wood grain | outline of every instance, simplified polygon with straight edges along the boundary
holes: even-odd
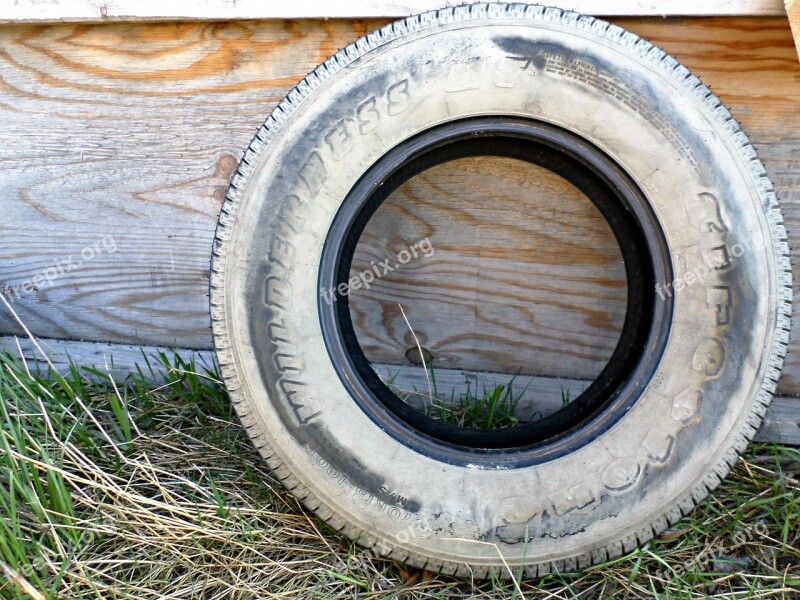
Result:
[[[210,247],[218,211],[237,159],[273,106],[303,75],[339,47],[374,25],[341,21],[322,24],[314,22],[15,27],[0,27],[0,196],[2,200],[0,289],[16,288],[58,261],[65,261],[102,236],[113,236],[119,251],[96,258],[15,302],[15,308],[36,333],[48,337],[196,348],[211,348],[207,293]],[[6,315],[0,315],[0,331],[20,333]]]
[[[387,199],[371,219],[356,250],[351,276],[370,269],[371,265],[386,259],[397,269],[376,280],[370,288],[350,291],[351,315],[362,347],[371,362],[403,364],[409,351],[417,351],[414,336],[432,354],[435,367],[594,379],[610,357],[622,330],[627,294],[624,268],[619,248],[608,225],[590,200],[568,182],[545,169],[515,159],[478,157],[455,161],[430,169],[409,181]],[[424,240],[430,240],[429,256],[422,252],[429,246],[423,241],[417,257],[402,265],[397,255]]]
[[[0,26],[0,183],[3,219],[0,223],[0,288],[20,286],[47,268],[110,235],[119,250],[98,255],[52,282],[22,295],[13,305],[36,335],[51,338],[205,349],[211,348],[207,300],[209,250],[217,212],[235,162],[270,109],[301,77],[335,50],[383,23],[379,21],[320,21]],[[665,48],[703,78],[730,106],[756,144],[783,202],[791,242],[800,239],[800,74],[787,19],[783,18],[619,19],[615,21]],[[509,276],[519,291],[561,312],[532,315],[542,339],[528,342],[526,361],[540,360],[536,368],[590,368],[591,357],[576,357],[574,340],[606,352],[612,346],[624,286],[618,275],[598,282],[596,259],[611,256],[596,235],[594,253],[579,257],[582,267],[552,291],[526,288],[531,273],[551,277],[560,267],[532,254],[522,261],[525,277]],[[794,341],[780,387],[782,393],[800,393],[800,353]],[[504,318],[504,309],[521,315],[521,300],[496,302],[487,318],[473,307],[471,319],[486,326]],[[385,350],[392,358],[409,347],[394,315]],[[474,340],[450,341],[441,346],[443,356],[468,356],[476,346]],[[502,212],[476,214],[474,202],[464,210],[464,218],[484,220],[488,228],[510,217]],[[455,182],[465,190],[489,190],[479,169]],[[499,359],[516,355],[521,332],[513,333],[506,348],[494,342],[492,355]],[[587,307],[557,299],[562,289],[586,290]],[[557,316],[573,310],[588,326],[582,330],[567,328]],[[0,313],[0,333],[21,333],[7,315]],[[445,269],[458,269],[457,252],[443,253]],[[464,290],[456,290],[461,318],[469,314]],[[385,313],[363,310],[363,319],[384,321]],[[550,251],[548,261],[575,250]],[[433,306],[427,306],[423,324],[434,317]],[[533,356],[536,347],[552,353]]]
[[[425,11],[473,2],[477,0],[338,0],[334,2],[322,3],[317,0],[295,0],[291,2],[280,2],[257,0],[171,0],[167,2],[158,0],[17,0],[0,15],[0,22],[53,22],[57,21],[102,22],[125,20],[212,20],[330,18],[400,17]],[[675,0],[656,2],[652,0],[606,0],[602,3],[591,0],[551,0],[548,5],[596,15],[695,15],[720,15],[761,16],[782,14],[783,8],[781,0],[706,0],[699,2],[688,0]]]

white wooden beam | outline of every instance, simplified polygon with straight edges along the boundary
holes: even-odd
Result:
[[[338,0],[334,2],[321,2],[317,0],[293,0],[287,2],[272,0],[17,0],[0,0],[0,23],[85,22],[181,20],[293,19],[312,18],[363,18],[402,17],[433,9],[467,3],[462,0]],[[594,0],[547,0],[546,4],[598,16],[775,16],[784,14],[784,0],[608,0],[601,2]]]
[[[800,58],[800,0],[785,0],[785,7],[792,31],[799,58]]]

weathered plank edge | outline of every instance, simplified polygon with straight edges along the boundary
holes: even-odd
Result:
[[[0,351],[7,351],[14,355],[23,357],[31,368],[46,368],[47,364],[37,346],[45,353],[53,366],[61,372],[68,369],[71,363],[83,367],[91,367],[101,371],[108,371],[121,381],[139,368],[146,377],[161,378],[168,374],[164,366],[156,357],[162,351],[170,357],[177,355],[187,362],[193,358],[199,371],[215,364],[214,352],[185,349],[161,348],[149,346],[142,347],[116,344],[70,341],[37,338],[35,345],[31,340],[14,336],[0,336]],[[774,398],[761,427],[755,438],[756,441],[800,445],[800,422],[797,411],[800,400],[796,397],[779,396]]]
[[[23,359],[31,371],[38,370],[42,372],[47,370],[48,363],[60,373],[65,374],[72,364],[81,369],[88,368],[113,375],[116,381],[124,381],[130,374],[136,374],[140,370],[146,380],[161,381],[168,373],[168,369],[159,358],[162,353],[174,363],[176,356],[189,364],[193,359],[197,370],[201,375],[206,368],[213,369],[215,364],[214,351],[127,345],[110,343],[69,341],[39,338],[32,339],[13,336],[0,336],[0,352],[6,351],[13,355]]]
[[[404,17],[429,10],[472,3],[480,0],[345,0],[323,4],[316,0],[296,0],[292,2],[264,2],[260,0],[177,0],[173,2],[158,0],[17,0],[4,8],[0,23],[91,22],[176,20],[301,19]],[[544,4],[599,16],[773,16],[785,14],[782,0],[679,0],[657,2],[653,0],[611,0],[600,3],[593,0],[548,0]]]

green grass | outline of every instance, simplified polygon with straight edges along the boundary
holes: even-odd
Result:
[[[506,384],[487,386],[484,381],[479,389],[479,381],[465,376],[464,388],[450,389],[449,394],[439,392],[436,377],[436,370],[432,365],[428,365],[427,370],[430,389],[423,392],[416,388],[406,389],[396,383],[396,376],[382,377],[385,385],[401,399],[415,406],[424,404],[423,412],[428,416],[445,423],[467,428],[499,429],[513,426],[521,423],[518,413],[518,408],[532,381],[532,376],[522,389],[517,392],[513,391],[520,374],[512,375]],[[562,388],[561,393],[562,408],[570,404],[570,391]],[[542,413],[537,411],[530,415],[532,421],[543,417]]]
[[[478,382],[465,379],[465,389],[462,393],[451,389],[449,400],[441,400],[437,388],[434,368],[428,368],[432,389],[428,396],[434,400],[425,406],[425,412],[428,416],[446,423],[467,428],[503,428],[515,425],[520,422],[516,414],[517,405],[527,389],[527,384],[521,392],[514,394],[515,375],[505,384],[488,387],[484,383],[480,392],[478,390]]]
[[[579,573],[563,573],[535,581],[460,581],[411,570],[361,549],[303,510],[266,468],[235,419],[216,373],[175,357],[158,356],[125,382],[113,381],[103,372],[74,368],[63,377],[41,372],[13,357],[0,357],[0,597],[13,599],[156,598],[240,599],[263,598],[442,598],[737,598],[795,598],[800,582],[800,501],[798,497],[799,450],[775,445],[755,445],[719,489],[692,514],[638,551]],[[498,386],[481,395],[479,417],[497,423],[517,395],[507,386]],[[161,383],[151,383],[159,370],[168,372]]]

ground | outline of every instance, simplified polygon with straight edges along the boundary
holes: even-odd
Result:
[[[131,598],[144,599],[361,598],[655,598],[797,598],[800,587],[800,450],[776,445],[754,445],[729,477],[695,512],[641,549],[581,573],[561,573],[533,582],[512,573],[508,580],[462,581],[409,569],[359,548],[304,510],[267,469],[239,426],[215,371],[168,356],[143,357],[142,370],[119,382],[105,372],[76,368],[64,378],[41,372],[15,356],[3,355],[0,364],[0,598]],[[168,373],[162,384],[153,383],[157,364]]]

